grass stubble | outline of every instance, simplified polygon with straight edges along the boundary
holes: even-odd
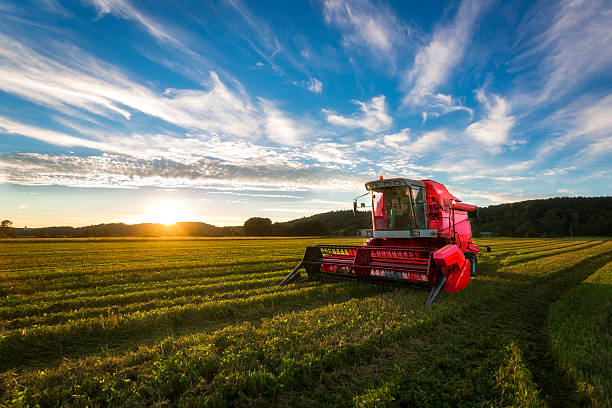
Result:
[[[612,242],[604,240],[524,239],[488,239],[478,243],[494,247],[494,252],[480,256],[480,274],[462,293],[441,295],[430,308],[425,308],[426,291],[396,290],[365,285],[309,283],[279,288],[274,284],[300,260],[305,245],[320,243],[359,244],[357,239],[328,239],[234,240],[0,242],[0,250],[8,255],[0,259],[0,406],[273,406],[590,406],[610,407],[610,355]]]

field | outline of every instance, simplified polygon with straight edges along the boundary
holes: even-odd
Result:
[[[248,406],[337,407],[424,406],[495,406],[538,407],[611,406],[612,390],[612,241],[601,239],[480,239],[476,244],[489,245],[494,251],[480,257],[480,273],[463,292],[440,295],[431,307],[425,309],[426,291],[385,288],[351,283],[329,284],[315,282],[279,287],[275,284],[300,261],[304,246],[317,243],[358,244],[358,239],[323,239],[73,240],[0,242],[0,406],[130,406],[199,406],[222,407]]]

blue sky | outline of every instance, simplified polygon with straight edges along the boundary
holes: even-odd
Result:
[[[329,0],[296,2],[83,0],[77,1],[39,0],[0,3],[0,217],[14,220],[15,226],[78,225],[117,221],[133,222],[164,220],[164,213],[178,220],[198,220],[220,225],[238,225],[252,215],[280,221],[336,209],[348,209],[352,198],[364,191],[363,183],[379,176],[435,179],[464,201],[480,205],[547,197],[611,195],[612,171],[612,8],[607,1],[478,1],[384,2]]]

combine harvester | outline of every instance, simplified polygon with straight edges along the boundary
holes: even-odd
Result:
[[[296,281],[300,276],[300,268],[305,268],[309,278],[323,278],[327,280],[348,280],[407,287],[432,288],[426,304],[431,304],[441,290],[448,292],[456,292],[465,288],[477,271],[477,254],[482,250],[473,244],[470,223],[466,214],[477,207],[465,203],[450,194],[444,185],[430,180],[414,180],[403,178],[385,179],[381,176],[379,180],[368,182],[364,185],[372,197],[372,216],[373,226],[372,237],[363,246],[321,245],[307,247],[302,261],[279,285],[283,285]],[[353,203],[353,211],[357,211],[357,198]]]

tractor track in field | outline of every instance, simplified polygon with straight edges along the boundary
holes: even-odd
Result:
[[[597,270],[612,260],[612,251],[608,251],[585,259],[570,267],[546,276],[500,296],[504,307],[492,313],[486,307],[479,310],[487,326],[495,326],[502,322],[513,322],[513,327],[497,337],[511,343],[515,342],[523,352],[524,360],[542,397],[550,407],[572,407],[583,406],[586,402],[580,393],[577,385],[558,364],[556,357],[552,354],[547,322],[549,309],[559,298],[581,283]],[[475,324],[472,319],[469,324]],[[521,296],[517,300],[516,295]]]
[[[491,331],[497,334],[488,342],[492,352],[500,344],[516,343],[523,353],[525,363],[532,375],[538,391],[549,407],[572,407],[585,406],[586,402],[577,385],[559,365],[557,359],[552,353],[547,321],[550,307],[562,296],[578,285],[600,268],[612,260],[612,250],[607,251],[587,258],[569,267],[537,279],[530,283],[518,284],[514,287],[500,293],[499,302],[504,306],[492,311],[490,303],[472,310],[470,318],[466,321],[453,319],[449,322],[453,327],[447,343],[452,344],[456,341],[464,343],[479,342],[480,333],[474,333],[475,327],[502,329],[500,333],[495,330]],[[474,338],[464,338],[463,334],[456,335],[457,324],[463,325],[466,331],[473,333]],[[449,335],[448,330],[437,333],[441,336]],[[479,315],[478,320],[473,320],[474,315]]]
[[[546,282],[534,292],[536,296],[532,296],[527,306],[523,305],[520,309],[523,319],[526,323],[526,329],[532,330],[527,338],[534,346],[528,356],[528,365],[534,376],[535,382],[540,386],[546,400],[553,407],[573,407],[587,403],[579,392],[576,384],[559,365],[557,359],[552,353],[548,325],[548,316],[550,308],[559,298],[581,283],[591,275],[612,260],[612,251],[608,251],[598,255],[584,260],[572,267],[545,278]]]

